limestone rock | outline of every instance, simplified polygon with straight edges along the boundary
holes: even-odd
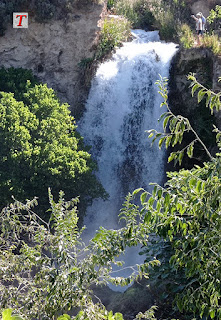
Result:
[[[8,26],[5,35],[0,38],[0,66],[9,67],[20,67],[33,70],[33,73],[37,76],[39,80],[56,90],[62,101],[68,102],[71,106],[72,111],[76,111],[75,108],[82,101],[84,92],[80,86],[81,71],[78,65],[81,60],[93,56],[93,46],[97,33],[99,29],[98,25],[104,6],[95,4],[86,10],[79,10],[73,14],[70,14],[61,20],[52,20],[47,23],[37,23],[31,15],[29,18],[29,25],[28,29],[13,29],[12,26]]]

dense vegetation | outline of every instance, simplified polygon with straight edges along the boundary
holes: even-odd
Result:
[[[92,160],[87,148],[83,144],[82,139],[77,132],[74,119],[70,114],[67,104],[61,104],[55,94],[53,90],[42,84],[35,84],[36,80],[29,72],[22,69],[8,69],[10,70],[1,69],[0,72],[1,79],[0,84],[0,90],[3,89],[7,92],[0,91],[0,110],[1,114],[0,123],[0,141],[1,145],[0,154],[0,198],[1,208],[12,201],[12,196],[17,200],[23,201],[26,199],[31,199],[36,196],[40,198],[39,203],[42,214],[48,207],[48,187],[52,188],[54,194],[57,195],[61,189],[65,191],[68,200],[74,196],[80,196],[83,207],[94,198],[104,196],[105,192],[94,176],[95,164]],[[27,79],[32,79],[32,84],[30,81],[26,83]]]
[[[188,1],[180,0],[157,0],[153,1],[139,0],[108,0],[107,6],[110,11],[116,14],[126,17],[134,28],[141,28],[150,30],[155,29],[159,30],[162,39],[171,41],[172,40],[178,42],[183,45],[186,49],[194,47],[194,31],[195,27],[193,22],[190,17],[191,13]],[[214,54],[220,54],[221,50],[220,43],[220,39],[218,35],[213,32],[220,27],[221,6],[216,5],[215,9],[212,9],[207,19],[207,32],[202,39],[202,46],[210,48]]]
[[[181,142],[186,132],[192,131],[196,139],[179,151],[171,153],[168,161],[176,160],[181,163],[184,152],[192,158],[196,142],[202,145],[210,160],[190,170],[181,170],[177,172],[168,173],[168,181],[164,187],[156,185],[151,193],[138,189],[128,195],[120,215],[125,221],[125,226],[118,230],[106,230],[102,227],[87,247],[80,240],[81,232],[77,226],[77,198],[69,202],[64,202],[64,193],[60,193],[59,201],[55,202],[49,190],[49,196],[51,208],[51,219],[46,223],[32,211],[37,200],[29,201],[24,204],[16,202],[1,211],[0,254],[0,296],[1,308],[14,308],[23,318],[54,319],[71,319],[67,314],[59,318],[60,314],[77,307],[81,310],[73,319],[84,320],[122,320],[122,315],[109,313],[100,302],[93,300],[92,284],[104,284],[110,281],[116,284],[124,285],[130,283],[134,278],[151,276],[162,285],[166,286],[167,292],[176,303],[176,307],[184,314],[184,319],[221,319],[220,262],[221,245],[220,236],[221,222],[220,218],[221,170],[221,154],[217,153],[215,157],[211,156],[205,144],[199,137],[186,118],[173,115],[167,104],[167,91],[165,78],[157,82],[164,100],[162,104],[168,106],[168,111],[162,115],[164,133],[150,131],[150,138],[159,139],[159,148],[163,143],[174,146]],[[127,246],[133,246],[139,243],[145,246],[146,261],[144,265],[132,267],[132,275],[125,279],[112,276],[113,264],[122,266],[119,256]],[[214,108],[220,110],[221,103],[220,99],[221,93],[217,94],[200,85],[192,74],[192,94],[198,90],[198,101],[204,100],[212,112]],[[139,313],[135,319],[154,319],[154,307],[144,314]],[[217,148],[221,149],[221,133],[216,127]],[[140,192],[141,208],[133,202]],[[15,103],[12,95],[3,94],[4,97]],[[170,313],[166,315],[167,319],[171,319]],[[36,85],[32,90],[41,89]]]
[[[177,35],[181,22],[186,19],[186,17],[190,16],[190,10],[188,6],[185,1],[181,0],[171,0],[167,1],[163,0],[152,1],[140,0],[136,0],[132,1],[128,0],[108,0],[108,8],[115,13],[121,15],[125,16],[131,23],[134,28],[155,29],[159,30],[162,38],[166,40],[177,40]]]
[[[194,139],[179,150],[171,152],[168,158],[168,163],[173,161],[181,165],[185,154],[191,159],[198,144],[203,149],[208,161],[189,170],[184,169],[167,173],[168,180],[164,187],[154,184],[152,193],[139,188],[128,195],[121,211],[120,218],[125,221],[125,226],[118,230],[105,230],[102,226],[87,247],[81,240],[82,231],[78,226],[78,216],[79,200],[84,206],[94,198],[106,195],[93,173],[96,167],[76,130],[76,125],[68,110],[67,104],[61,104],[53,91],[37,81],[29,71],[0,69],[0,139],[1,145],[0,156],[0,199],[1,203],[0,224],[0,308],[3,312],[3,320],[20,320],[19,316],[12,315],[12,310],[24,319],[93,320],[123,320],[123,316],[119,313],[114,314],[106,310],[99,299],[93,294],[92,285],[104,285],[110,282],[117,284],[126,285],[141,277],[150,278],[149,284],[154,285],[163,292],[166,304],[172,304],[163,318],[170,319],[176,317],[179,311],[180,319],[190,320],[194,319],[217,320],[221,319],[221,200],[221,132],[215,127],[213,132],[216,136],[217,154],[212,156],[206,143],[193,128],[186,117],[174,115],[167,103],[168,95],[166,79],[160,79],[157,84],[168,111],[160,117],[163,124],[163,132],[149,131],[149,137],[159,141],[159,147],[174,147],[181,144],[185,135],[191,132]],[[147,18],[153,26],[159,25],[166,40],[177,34],[172,13],[185,10],[185,1],[161,1],[161,10],[157,11],[159,1],[150,9],[145,1],[129,2],[118,0],[108,0],[109,9],[125,15],[134,26],[145,25]],[[146,257],[144,265],[131,267],[131,276],[125,279],[113,276],[113,264],[122,267],[124,261],[119,261],[119,256],[126,248],[139,244],[143,246],[142,252]],[[100,58],[122,41],[121,35],[128,36],[128,22],[123,20],[120,33],[113,20],[105,20],[100,45]],[[215,93],[201,85],[193,75],[189,75],[192,85],[192,95],[197,93],[198,101],[204,104],[213,114],[214,110],[220,112],[221,105],[221,93]],[[39,15],[41,22],[54,15],[55,5],[61,1],[33,1],[43,15]],[[181,42],[185,43],[188,37],[188,47],[193,46],[193,35],[188,25],[183,25]],[[156,307],[154,306],[144,314],[140,313],[135,318],[155,320]],[[211,12],[211,23],[217,24],[220,17],[220,7]],[[0,1],[1,8],[14,10],[15,2]],[[48,206],[51,211],[46,220],[42,219]],[[25,4],[25,1],[19,0],[17,4]],[[74,311],[74,317],[66,314]],[[39,206],[34,196],[39,197]],[[12,202],[12,196],[19,201]],[[48,205],[48,186],[50,204]],[[73,199],[66,202],[64,198]]]

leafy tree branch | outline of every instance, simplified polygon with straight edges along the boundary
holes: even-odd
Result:
[[[180,115],[176,116],[171,110],[168,104],[168,92],[167,87],[168,79],[161,77],[156,83],[159,89],[159,93],[164,100],[161,104],[161,107],[166,106],[168,111],[163,113],[158,121],[163,121],[163,133],[157,131],[153,129],[148,131],[149,135],[149,139],[153,137],[152,143],[157,139],[159,139],[159,148],[162,148],[164,142],[166,149],[170,146],[174,147],[177,144],[182,142],[184,133],[188,132],[192,132],[196,138],[186,146],[177,152],[172,152],[168,159],[168,163],[175,159],[175,165],[178,161],[180,166],[184,155],[184,150],[190,159],[193,155],[194,145],[197,141],[200,143],[207,154],[210,160],[214,159],[205,144],[191,125],[188,119]],[[192,95],[201,85],[196,82],[195,77],[189,76],[193,81],[191,85],[193,86],[192,91]],[[202,95],[208,94],[208,96],[212,95],[209,90],[204,87],[199,92],[200,99],[198,98],[199,103],[202,99]],[[212,111],[215,103],[213,97],[208,102],[211,106]],[[219,94],[212,93],[215,95],[217,101],[219,101]],[[167,132],[167,128],[169,128],[169,132]]]

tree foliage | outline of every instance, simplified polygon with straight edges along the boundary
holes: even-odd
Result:
[[[134,195],[140,191],[141,210],[137,209],[139,219],[142,213],[143,221],[139,229],[141,233],[146,233],[148,229],[156,235],[154,239],[157,251],[150,245],[146,247],[146,252],[150,252],[149,257],[159,257],[159,251],[163,241],[171,246],[169,262],[170,266],[169,272],[174,274],[174,282],[178,282],[178,288],[175,288],[176,295],[175,299],[180,312],[190,312],[201,319],[221,319],[221,287],[220,283],[221,275],[221,237],[220,233],[221,227],[221,204],[220,200],[221,190],[221,153],[217,153],[215,157],[211,156],[206,146],[192,127],[189,120],[181,116],[175,116],[168,107],[167,98],[166,78],[157,82],[164,101],[162,105],[167,105],[168,111],[160,117],[163,121],[164,133],[159,133],[151,129],[149,137],[153,137],[153,140],[159,139],[159,148],[164,142],[167,148],[170,145],[174,146],[182,141],[184,132],[192,131],[195,137],[194,141],[181,150],[170,154],[168,161],[176,160],[181,164],[184,151],[191,158],[193,154],[195,142],[200,143],[211,161],[203,163],[201,167],[196,166],[190,170],[181,169],[180,171],[167,173],[168,180],[165,186],[154,185],[153,191],[149,193],[138,189],[128,199],[131,208]],[[192,95],[198,89],[198,101],[205,97],[205,104],[213,111],[214,107],[220,111],[220,93],[217,94],[199,84],[194,76],[190,74],[189,78],[192,82]],[[221,133],[216,127],[217,149],[221,150]],[[137,233],[135,226],[131,232],[131,238]],[[181,274],[185,275],[185,279],[179,278]],[[151,236],[149,241],[151,245]]]
[[[191,132],[195,138],[189,144],[177,152],[172,152],[168,158],[168,162],[175,161],[175,165],[178,161],[180,166],[185,152],[190,159],[193,155],[194,146],[196,143],[201,145],[201,147],[206,153],[208,159],[212,160],[213,158],[205,144],[191,125],[189,119],[184,117],[180,115],[176,116],[173,113],[170,109],[167,101],[168,97],[167,86],[167,78],[162,78],[156,83],[158,86],[160,91],[159,92],[164,99],[160,106],[167,106],[167,111],[162,114],[159,121],[163,121],[163,126],[164,132],[162,133],[157,131],[153,129],[148,131],[149,133],[149,138],[153,137],[152,144],[155,140],[159,139],[159,148],[161,149],[164,143],[166,149],[171,146],[173,147],[177,145],[182,143],[184,134]],[[212,91],[207,89],[197,81],[194,75],[191,74],[187,77],[192,81],[191,85],[192,89],[192,96],[198,89],[198,103],[202,101],[204,97],[206,100],[206,107],[210,108],[212,115],[214,108],[219,111],[221,107],[220,97],[220,93],[217,94]],[[169,132],[166,131],[169,127]]]
[[[49,196],[51,208],[51,217],[49,222],[45,222],[33,211],[33,207],[37,204],[36,199],[23,204],[18,201],[2,210],[0,216],[0,309],[6,309],[3,315],[10,317],[13,309],[25,319],[57,319],[61,320],[70,319],[70,315],[65,314],[71,309],[81,308],[74,320],[123,320],[122,314],[108,312],[97,297],[97,303],[92,301],[93,293],[90,287],[94,284],[104,284],[110,281],[116,284],[120,282],[124,285],[132,281],[138,275],[138,270],[134,270],[134,275],[127,279],[120,279],[111,275],[114,265],[122,265],[118,258],[120,254],[124,252],[125,246],[128,239],[127,228],[123,228],[119,231],[102,229],[87,247],[81,240],[82,229],[77,226],[78,218],[76,205],[79,199],[73,199],[67,202],[64,201],[64,193],[60,192],[59,201],[55,202],[49,189]],[[139,313],[136,318],[154,320],[154,307],[143,314]],[[124,238],[126,243],[121,244]]]
[[[220,5],[216,5],[214,10],[213,8],[212,11],[211,9],[209,16],[207,17],[207,21],[212,25],[213,29],[218,29],[220,27],[221,11],[221,7]]]
[[[90,296],[91,290],[88,288],[94,283],[99,283],[99,278],[105,275],[105,267],[101,265],[99,269],[96,269],[97,256],[81,243],[80,237],[82,230],[78,230],[77,223],[78,219],[76,206],[77,198],[68,202],[64,202],[63,193],[60,193],[59,203],[55,203],[50,192],[49,195],[52,214],[48,224],[32,211],[33,206],[36,205],[36,200],[26,202],[24,205],[17,202],[2,210],[1,215],[1,229],[0,244],[1,248],[0,261],[0,296],[1,308],[9,307],[17,310],[24,318],[51,319],[56,319],[62,312],[66,312],[72,307],[81,307],[90,319],[96,319],[94,314],[96,307],[93,307],[93,303]],[[97,305],[97,312],[99,308]]]
[[[14,93],[14,97],[15,99],[20,101],[24,101],[24,93],[26,92],[27,88],[27,80],[30,80],[29,87],[33,87],[37,84],[39,84],[39,83],[37,79],[33,74],[31,70],[29,70],[21,68],[14,68],[12,67],[7,69],[1,66],[0,71],[0,91],[6,92],[10,92]]]
[[[46,209],[48,204],[48,186],[53,189],[54,194],[58,194],[61,189],[65,191],[66,195],[69,199],[75,196],[80,196],[83,205],[85,205],[94,198],[105,195],[103,188],[94,176],[95,164],[92,160],[87,148],[83,144],[82,138],[76,131],[76,127],[74,119],[70,114],[67,104],[61,104],[52,89],[50,89],[45,85],[40,84],[33,87],[28,86],[23,94],[23,101],[19,101],[15,99],[13,93],[0,92],[0,141],[1,145],[0,156],[0,198],[2,207],[12,201],[12,196],[21,201],[27,199],[31,199],[35,196],[40,197],[39,203],[42,209]],[[19,88],[15,88],[15,93],[19,98]]]
[[[1,308],[13,308],[25,318],[70,319],[68,315],[59,316],[74,307],[80,308],[80,312],[73,319],[80,320],[122,319],[122,315],[108,312],[100,302],[94,303],[92,299],[93,295],[91,284],[106,284],[110,282],[119,285],[128,285],[134,280],[144,276],[148,278],[153,270],[160,268],[162,281],[177,283],[174,292],[176,305],[181,312],[200,319],[220,319],[221,315],[221,271],[220,267],[221,263],[221,209],[220,205],[221,183],[221,132],[215,127],[218,153],[214,156],[210,154],[205,144],[192,128],[189,120],[181,116],[175,116],[169,108],[167,102],[166,79],[161,79],[158,84],[163,100],[162,104],[168,107],[168,112],[161,116],[165,132],[159,133],[154,131],[150,133],[155,140],[159,138],[159,148],[164,143],[174,145],[180,142],[187,131],[192,131],[196,141],[175,154],[174,159],[181,162],[180,152],[186,152],[191,158],[196,142],[204,148],[209,160],[200,166],[195,166],[190,170],[181,169],[180,171],[167,173],[168,180],[164,187],[154,183],[152,192],[147,192],[141,188],[128,195],[121,211],[120,217],[126,224],[118,230],[107,230],[101,227],[87,247],[81,241],[81,231],[77,226],[77,199],[68,202],[64,202],[64,195],[61,191],[58,202],[54,201],[50,191],[49,196],[52,214],[49,222],[45,222],[31,210],[36,201],[28,201],[24,204],[17,202],[2,210],[0,217],[0,294]],[[131,275],[126,278],[114,276],[113,265],[123,268],[123,261],[119,258],[126,248],[139,244],[145,246],[146,262],[142,265],[131,266]],[[219,108],[219,95],[201,86],[193,75],[190,75],[193,95],[198,89],[198,98],[201,99],[202,92],[209,109]],[[147,312],[138,314],[136,319],[154,319],[154,307]],[[14,102],[12,94],[3,94],[3,98],[9,98]],[[31,91],[40,90],[36,85]],[[140,206],[136,199],[140,194]],[[24,104],[18,101],[17,108]],[[169,248],[166,255],[162,250]],[[26,121],[29,117],[23,112]]]

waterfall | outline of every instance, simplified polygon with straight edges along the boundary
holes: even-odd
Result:
[[[161,183],[164,169],[164,152],[159,150],[157,144],[152,146],[145,131],[154,128],[158,128],[158,119],[162,111],[159,104],[163,101],[154,82],[161,76],[168,77],[170,62],[177,49],[175,43],[165,43],[160,41],[158,31],[147,32],[140,30],[133,31],[134,41],[126,43],[116,51],[111,60],[107,61],[100,65],[93,80],[86,107],[85,113],[79,124],[79,130],[86,144],[92,146],[91,152],[98,164],[98,178],[109,195],[109,199],[105,201],[100,199],[94,200],[92,205],[88,208],[84,223],[88,229],[84,240],[92,238],[96,230],[101,226],[108,228],[118,228],[118,214],[127,193],[139,187],[147,188],[150,182]]]

